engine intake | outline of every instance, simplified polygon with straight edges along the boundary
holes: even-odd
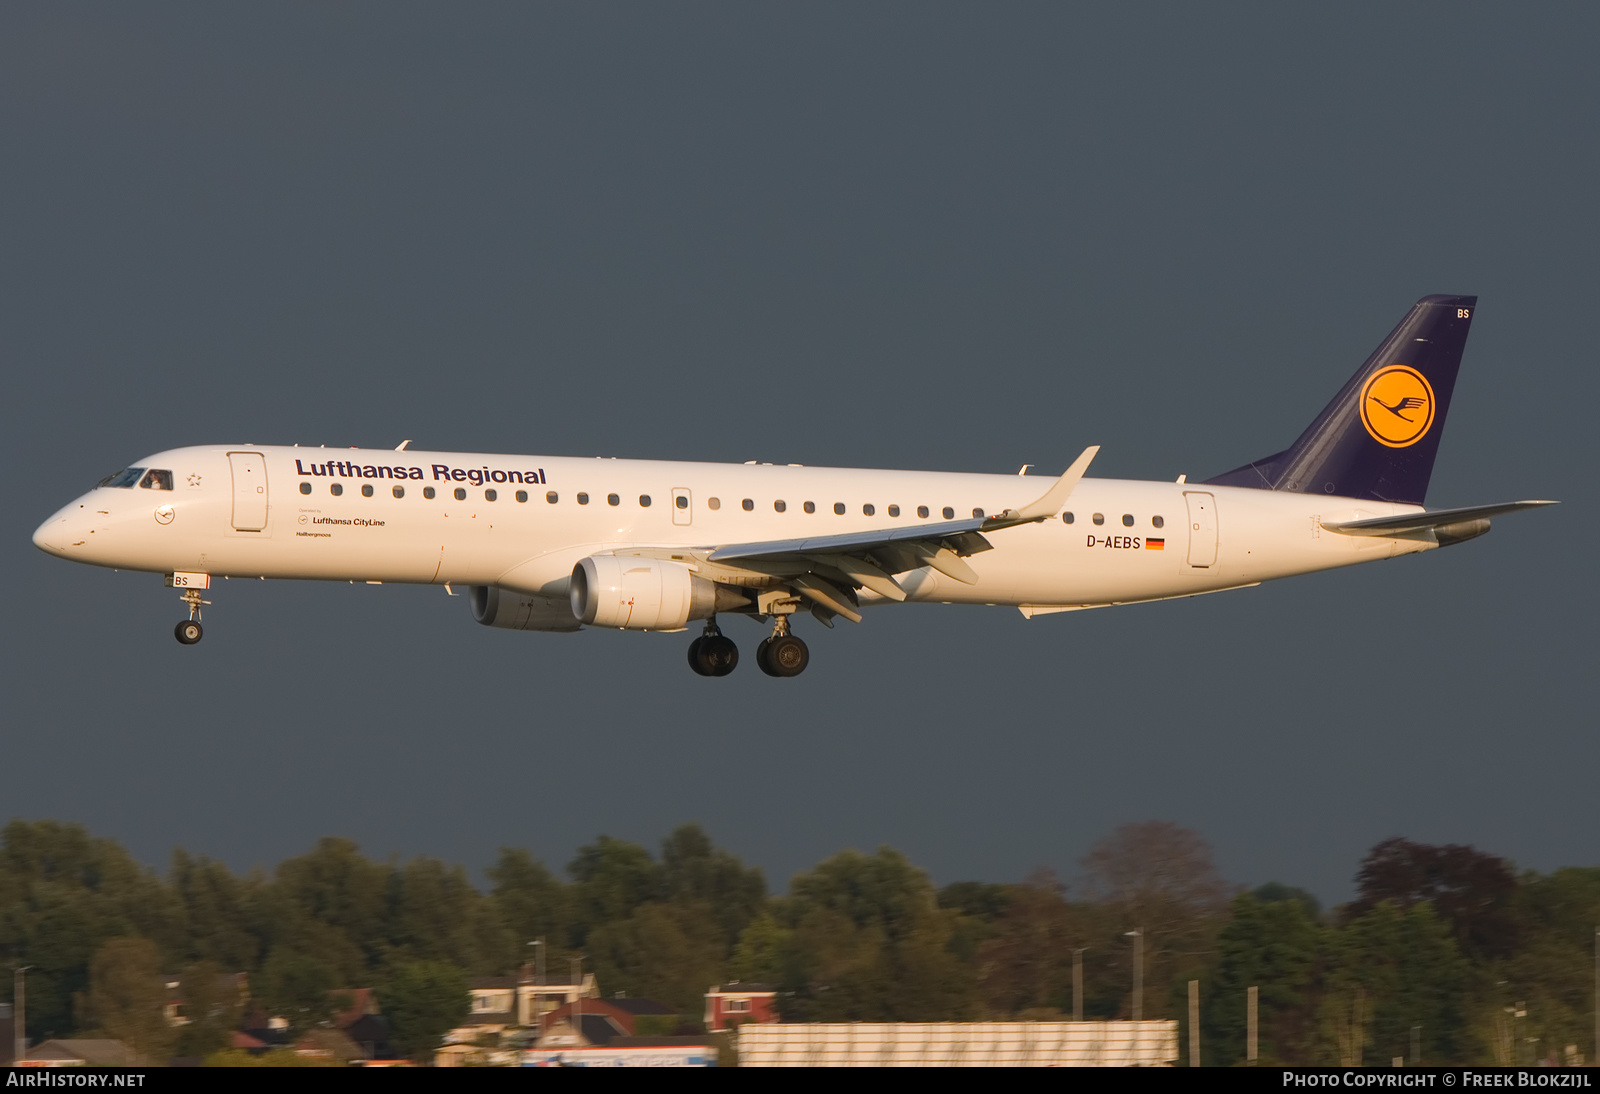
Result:
[[[644,558],[603,555],[583,558],[574,566],[570,582],[571,615],[586,625],[637,630],[680,630],[692,619],[701,619],[748,604],[749,600],[734,590],[722,588],[680,563]]]

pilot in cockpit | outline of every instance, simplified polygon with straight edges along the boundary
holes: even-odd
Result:
[[[173,489],[172,474],[170,470],[160,470],[152,469],[145,476],[141,484],[143,488],[169,491]]]

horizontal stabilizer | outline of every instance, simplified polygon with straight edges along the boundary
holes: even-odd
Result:
[[[1477,520],[1485,520],[1491,517],[1517,511],[1559,504],[1555,501],[1539,500],[1526,500],[1491,505],[1428,511],[1348,522],[1322,522],[1322,528],[1340,534],[1362,536],[1394,536]]]

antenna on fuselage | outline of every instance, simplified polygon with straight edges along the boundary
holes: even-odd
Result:
[[[406,439],[396,446],[396,451],[404,451],[411,442],[411,439]]]

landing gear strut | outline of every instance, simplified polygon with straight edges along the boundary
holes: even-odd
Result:
[[[178,623],[175,628],[175,636],[178,642],[185,645],[192,645],[199,642],[203,636],[203,629],[201,625],[201,605],[209,605],[210,602],[202,599],[199,590],[190,588],[182,594],[181,599],[189,608],[189,618]]]
[[[688,648],[688,661],[693,671],[702,676],[719,677],[729,675],[736,667],[740,658],[735,643],[723,636],[713,617],[706,622],[702,636],[694,640]]]
[[[790,632],[788,614],[775,616],[773,635],[759,644],[756,654],[757,664],[766,675],[783,678],[798,676],[809,664],[809,649],[801,639]]]

